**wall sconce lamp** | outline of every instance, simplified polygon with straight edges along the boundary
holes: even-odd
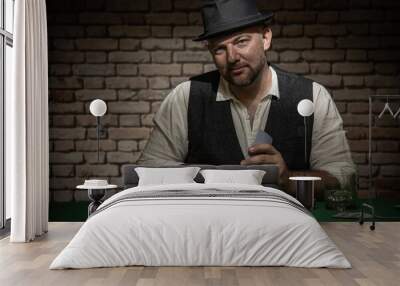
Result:
[[[99,99],[94,99],[90,104],[89,109],[91,114],[96,117],[96,121],[97,127],[96,129],[97,133],[97,160],[99,164],[99,152],[100,146],[99,142],[101,127],[100,121],[100,117],[101,117],[105,114],[107,110],[107,106],[105,102],[103,100]]]
[[[305,158],[305,164],[307,161],[308,156],[307,153],[307,129],[306,118],[310,116],[314,113],[314,105],[312,101],[307,99],[303,99],[305,100],[302,100],[298,103],[297,110],[300,115],[304,117],[304,123],[305,141],[304,146],[305,152],[304,150]]]

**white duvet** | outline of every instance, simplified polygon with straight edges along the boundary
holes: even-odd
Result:
[[[50,269],[103,267],[135,265],[156,266],[211,266],[280,266],[350,268],[350,264],[313,217],[293,206],[278,202],[254,198],[218,198],[208,197],[158,198],[123,201],[113,204],[119,198],[134,192],[179,190],[206,191],[210,189],[221,191],[260,190],[283,196],[292,201],[298,203],[295,199],[276,189],[251,185],[225,184],[195,184],[189,184],[137,187],[125,190],[106,200],[98,209],[104,209],[88,219],[72,240],[50,265]]]

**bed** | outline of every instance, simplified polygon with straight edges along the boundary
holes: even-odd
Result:
[[[138,176],[134,169],[139,166],[129,165],[123,167],[125,189],[106,200],[84,224],[75,236],[50,265],[50,269],[109,267],[136,265],[153,266],[276,266],[350,268],[350,264],[343,254],[330,239],[312,215],[297,200],[277,188],[277,166],[251,166],[246,168],[265,170],[261,185],[230,183],[203,183],[204,179],[198,174],[193,183],[142,185],[138,185]],[[244,169],[239,166],[199,166],[203,169]]]

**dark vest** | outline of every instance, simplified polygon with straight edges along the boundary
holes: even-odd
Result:
[[[225,164],[239,164],[244,158],[236,133],[231,114],[230,101],[215,101],[219,84],[220,75],[218,71],[213,71],[191,78],[190,92],[188,110],[188,153],[185,162],[191,164],[212,164],[216,165]],[[307,158],[305,158],[304,118],[297,113],[297,104],[303,99],[313,100],[312,81],[303,77],[285,72],[274,66],[278,79],[280,99],[272,98],[271,105],[265,130],[273,139],[273,145],[281,154],[290,170],[302,170],[309,169],[309,158],[311,150],[311,145],[313,122],[313,115],[306,118],[307,130]]]

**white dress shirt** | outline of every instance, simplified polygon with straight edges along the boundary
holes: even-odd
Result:
[[[310,166],[312,170],[324,170],[338,178],[340,182],[344,184],[344,176],[355,172],[355,168],[343,127],[342,119],[328,91],[321,85],[314,81],[313,86],[314,118],[310,160]],[[156,166],[182,164],[188,154],[188,131],[187,118],[190,88],[190,80],[178,85],[164,100],[154,118],[155,127],[142,154],[137,163],[139,164]],[[231,93],[227,82],[221,76],[216,101],[231,101],[231,109],[233,122],[241,149],[245,158],[249,157],[247,150],[253,143],[259,130],[265,130],[271,103],[271,96],[279,97],[278,79],[275,70],[270,66],[272,77],[272,83],[270,89],[262,98],[255,113],[252,124],[247,108]]]

